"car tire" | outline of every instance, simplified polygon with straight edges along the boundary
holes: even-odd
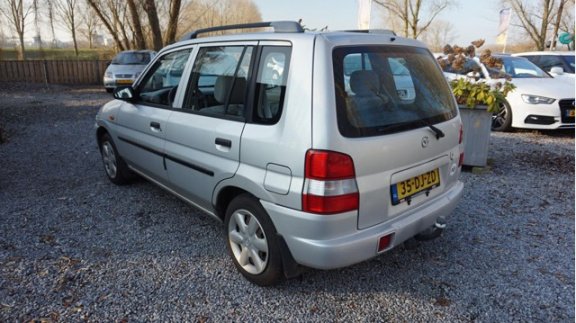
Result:
[[[107,88],[105,89],[107,93],[112,93],[114,89],[112,88]]]
[[[260,286],[268,286],[280,283],[283,279],[282,260],[279,246],[276,239],[276,231],[266,212],[258,201],[252,196],[245,194],[235,198],[228,206],[225,219],[225,225],[227,236],[227,247],[236,268],[248,281]]]
[[[494,112],[492,118],[492,125],[491,129],[494,131],[507,132],[512,130],[511,123],[512,125],[512,112],[510,107],[508,103],[504,102],[499,107],[498,111]]]
[[[108,133],[104,133],[99,142],[100,149],[101,155],[105,170],[107,176],[111,182],[117,185],[126,185],[129,181],[130,175],[130,171],[127,165],[123,159],[119,155],[115,145]]]

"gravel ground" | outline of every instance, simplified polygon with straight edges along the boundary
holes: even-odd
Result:
[[[111,98],[102,89],[58,86],[5,85],[0,83],[0,123],[5,141],[0,147],[0,322],[40,320],[51,321],[135,322],[148,321],[304,321],[509,322],[513,321],[574,322],[574,200],[574,132],[521,132],[492,135],[490,151],[491,166],[479,171],[464,171],[465,194],[441,238],[425,243],[414,249],[401,247],[370,261],[339,270],[310,272],[274,288],[261,288],[247,282],[236,272],[226,251],[224,230],[217,222],[144,180],[138,180],[130,186],[118,187],[107,181],[94,140],[93,123],[98,107]]]

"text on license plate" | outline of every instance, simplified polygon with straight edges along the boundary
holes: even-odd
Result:
[[[131,80],[117,80],[117,82],[116,80],[117,84],[125,84],[129,85],[133,83],[133,81]]]
[[[418,193],[428,190],[430,190],[440,185],[440,180],[439,171],[437,167],[436,169],[394,184],[391,187],[392,204],[396,205],[406,200],[410,197]]]

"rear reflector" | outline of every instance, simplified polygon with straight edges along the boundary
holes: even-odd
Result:
[[[392,233],[385,236],[383,236],[379,239],[378,246],[378,252],[380,252],[386,250],[391,244],[394,233]]]

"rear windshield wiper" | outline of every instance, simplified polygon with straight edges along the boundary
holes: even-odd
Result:
[[[427,127],[433,132],[434,132],[437,140],[438,140],[441,138],[445,137],[445,135],[443,131],[438,128],[428,121],[422,120],[420,120],[420,124],[421,124]]]
[[[436,139],[438,140],[443,137],[445,136],[444,132],[438,128],[431,124],[427,123],[428,128],[432,130],[436,135]]]

